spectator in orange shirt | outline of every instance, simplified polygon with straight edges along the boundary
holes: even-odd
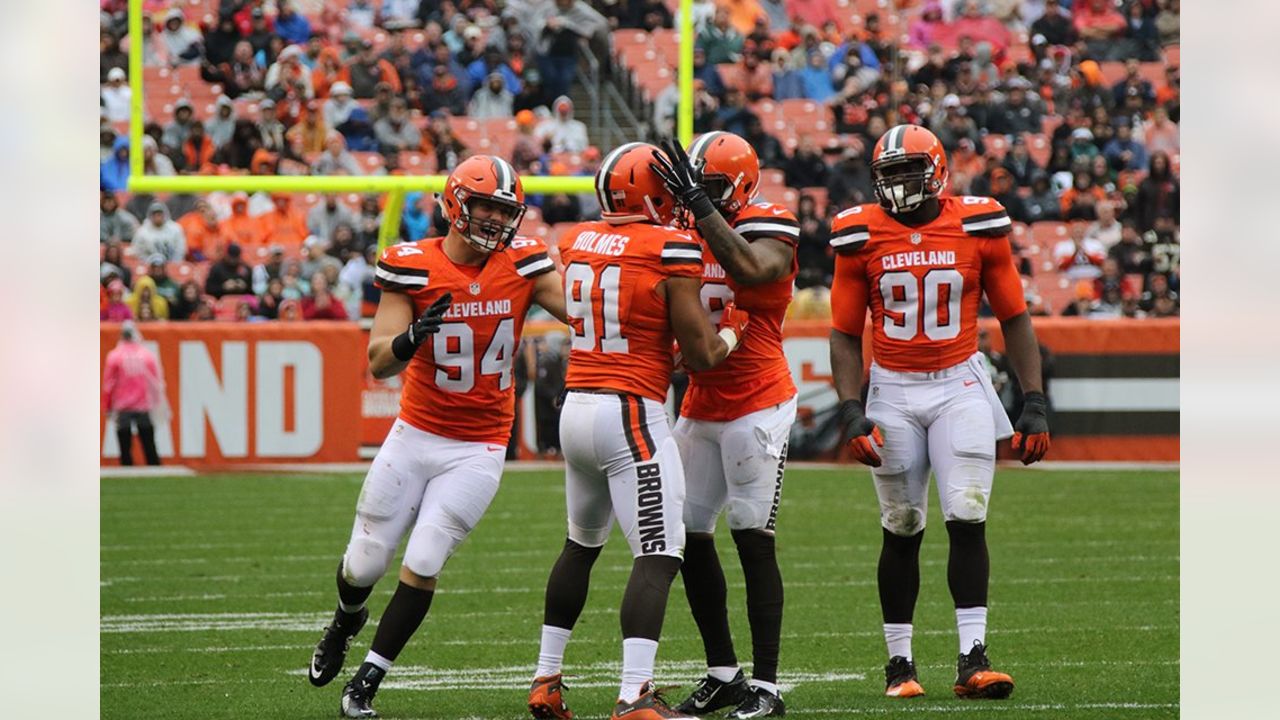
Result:
[[[187,244],[187,259],[193,261],[201,261],[221,255],[227,241],[216,213],[211,204],[205,198],[199,198],[196,202],[194,209],[184,215],[177,221],[186,234]]]
[[[730,21],[734,28],[745,37],[751,33],[755,25],[756,18],[763,15],[767,18],[767,15],[756,0],[718,0],[717,5],[728,12]],[[824,0],[816,0],[821,3]]]
[[[1096,219],[1096,205],[1106,199],[1105,192],[1094,183],[1093,175],[1087,170],[1079,170],[1074,173],[1073,186],[1063,193],[1060,199],[1063,220],[1084,220],[1091,221]]]
[[[377,56],[374,50],[372,41],[367,39],[362,42],[360,53],[351,59],[339,74],[339,79],[349,84],[352,88],[354,97],[358,99],[369,99],[374,97],[375,89],[379,82],[387,82],[395,94],[400,94],[402,90],[401,80],[393,65]]]
[[[265,242],[286,247],[300,247],[308,234],[303,213],[292,205],[292,198],[288,194],[274,193],[271,197],[274,206],[273,210],[257,218],[261,225]]]
[[[964,195],[969,193],[971,185],[974,179],[982,175],[986,169],[985,162],[982,156],[977,153],[974,141],[966,136],[958,140],[950,161],[951,189],[954,194]]]
[[[306,102],[305,111],[300,121],[286,132],[286,139],[297,156],[304,156],[318,154],[325,150],[329,130],[323,118],[318,101],[313,100]]]
[[[344,68],[337,48],[333,47],[325,47],[320,53],[313,69],[311,80],[315,98],[322,99],[329,97],[330,88],[334,83],[339,81],[339,77]]]
[[[1123,49],[1126,44],[1114,42],[1123,36],[1127,27],[1125,19],[1116,9],[1113,0],[1079,0],[1073,4],[1073,24],[1090,55],[1102,60],[1123,59],[1114,55],[1117,49]]]
[[[231,204],[232,214],[222,222],[222,232],[231,242],[236,243],[247,252],[254,253],[264,242],[266,237],[262,223],[259,218],[249,215],[248,210],[249,201],[247,193],[237,192],[232,197]]]
[[[187,138],[181,146],[182,174],[209,174],[214,170],[212,160],[216,150],[213,141],[206,135],[204,125],[198,122],[192,124]]]
[[[761,62],[753,47],[744,47],[740,63],[730,71],[724,73],[725,86],[740,90],[750,102],[772,97],[774,92],[772,66]]]

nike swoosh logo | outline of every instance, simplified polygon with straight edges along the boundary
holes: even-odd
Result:
[[[491,452],[505,452],[506,448],[501,446],[488,446],[487,449]]]
[[[311,677],[316,678],[320,677],[321,671],[317,668],[314,657],[310,667]]]
[[[977,384],[978,380],[966,380],[962,382],[964,386],[967,387]]]

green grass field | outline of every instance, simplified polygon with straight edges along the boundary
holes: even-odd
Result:
[[[787,589],[781,669],[789,715],[830,718],[893,715],[989,714],[1001,718],[1177,718],[1179,678],[1179,570],[1178,485],[1176,472],[999,471],[988,530],[992,562],[990,651],[996,666],[1013,674],[1018,688],[1007,702],[961,701],[950,694],[958,643],[945,578],[946,535],[933,497],[929,529],[926,533],[914,652],[928,696],[906,702],[882,698],[884,652],[875,582],[880,533],[873,490],[865,470],[789,470],[780,515],[780,558]],[[102,479],[101,501],[101,709],[106,718],[335,718],[342,686],[368,649],[374,622],[357,637],[342,676],[322,690],[311,687],[303,675],[312,648],[334,607],[333,573],[348,536],[361,476],[233,474],[161,479]],[[545,579],[564,539],[562,475],[554,471],[509,472],[489,514],[444,571],[431,613],[382,687],[375,706],[387,718],[520,718],[536,656]],[[581,718],[607,718],[614,698],[621,651],[617,610],[629,565],[625,544],[616,534],[595,569],[591,597],[566,657],[570,703]],[[669,605],[657,673],[659,683],[689,686],[701,672],[701,647],[678,578]],[[750,658],[740,569],[726,530],[719,548],[730,580],[731,615],[740,658]],[[395,585],[394,570],[376,588],[370,604],[376,620]]]

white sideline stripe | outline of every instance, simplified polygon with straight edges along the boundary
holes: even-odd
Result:
[[[104,479],[131,478],[186,477],[196,475],[196,471],[189,467],[180,465],[163,465],[159,466],[100,466],[100,477]]]
[[[904,713],[960,713],[1013,712],[1057,712],[1087,710],[1135,710],[1172,709],[1180,707],[1175,703],[1155,703],[1109,702],[1108,703],[1048,704],[1036,704],[1032,705],[977,703],[963,704],[933,705],[894,703],[892,707],[838,708],[805,708],[788,710],[789,714],[853,715],[884,715]]]
[[[1180,406],[1179,395],[1179,378],[1130,378],[1126,379],[1106,378],[1080,378],[1060,379],[1054,378],[1051,389],[1054,408],[1059,411],[1178,411]]]

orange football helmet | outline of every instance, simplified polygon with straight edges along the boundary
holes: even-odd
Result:
[[[733,217],[753,200],[759,190],[760,168],[757,153],[745,139],[733,133],[722,131],[714,131],[702,135],[690,145],[688,156],[694,167],[702,169],[702,185],[713,204],[724,216]]]
[[[946,154],[941,143],[931,131],[918,125],[902,124],[889,129],[876,143],[872,155],[871,168],[876,196],[883,207],[894,213],[903,213],[916,209],[928,199],[940,196],[947,184],[948,176]]]
[[[453,228],[473,247],[484,252],[491,252],[503,249],[514,239],[526,209],[522,184],[518,174],[508,162],[496,156],[475,155],[459,163],[448,178],[441,199],[444,207],[443,214]],[[478,214],[473,204],[477,201],[487,202],[491,206]]]
[[[658,147],[648,143],[632,142],[618,147],[606,156],[596,174],[596,193],[602,209],[602,218],[610,223],[621,224],[640,221],[666,225],[672,224],[676,216],[676,201],[650,166],[661,152]]]

